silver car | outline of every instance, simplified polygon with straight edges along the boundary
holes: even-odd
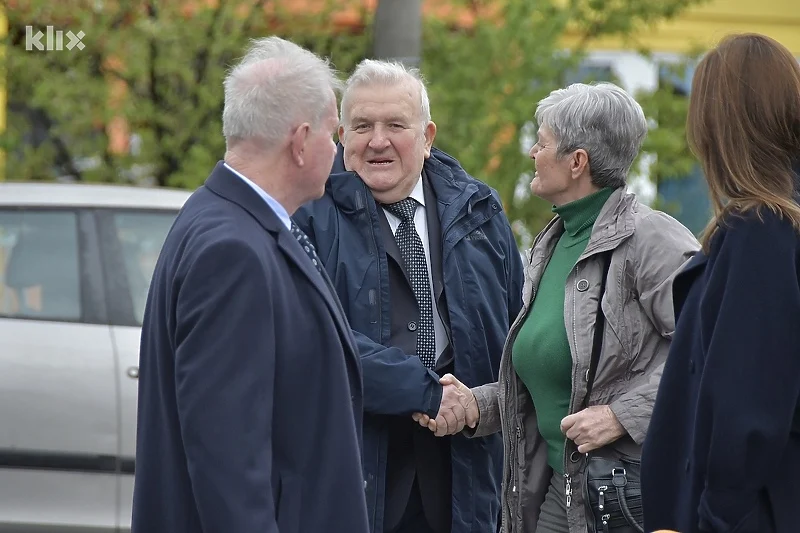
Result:
[[[129,531],[133,488],[139,338],[144,307],[154,265],[168,230],[189,192],[107,185],[0,183],[0,532],[97,533]]]

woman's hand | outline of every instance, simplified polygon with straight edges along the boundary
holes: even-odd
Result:
[[[469,388],[448,372],[439,380],[443,387],[443,392],[439,412],[436,418],[432,419],[424,413],[413,413],[412,418],[422,426],[428,428],[438,436],[452,435],[463,430],[465,425],[471,428],[476,428],[480,415],[475,396]]]
[[[564,418],[560,425],[562,433],[577,445],[579,453],[587,453],[611,443],[625,435],[626,431],[608,405],[592,406]]]

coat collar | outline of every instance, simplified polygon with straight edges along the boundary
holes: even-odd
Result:
[[[590,239],[579,261],[589,256],[616,248],[621,242],[628,238],[634,233],[635,227],[634,211],[637,201],[633,194],[627,194],[624,187],[614,191],[605,203],[594,224]],[[564,230],[563,220],[556,215],[543,229],[534,243],[533,249],[541,251],[532,258],[532,264],[550,257],[553,248]]]
[[[262,198],[247,184],[226,167],[223,161],[219,161],[206,181],[205,186],[216,194],[237,205],[246,211],[254,218],[269,232],[275,234],[279,232],[281,228],[285,228],[279,218]]]
[[[479,192],[481,197],[490,195],[491,191],[488,186],[468,175],[457,161],[441,150],[432,148],[430,157],[425,160],[422,171],[428,177],[428,182],[435,194],[442,227],[446,228],[458,215],[471,198]],[[363,181],[356,173],[346,170],[343,160],[343,146],[339,144],[329,180],[326,185],[326,192],[344,214],[357,214],[366,209],[370,202],[375,203],[373,197]]]
[[[334,289],[323,268],[322,275],[317,271],[295,238],[263,199],[248,185],[232,172],[220,161],[205,182],[205,186],[216,194],[239,206],[257,220],[261,226],[274,236],[278,246],[291,262],[302,272],[321,295],[329,308],[340,331],[340,335],[353,354],[357,354],[351,331],[340,303],[334,295]]]
[[[708,257],[701,248],[689,261],[686,262],[676,275],[673,281],[672,290],[673,308],[676,321],[680,315],[693,281],[702,274],[708,261]]]
[[[609,250],[618,246],[620,242],[630,237],[635,232],[635,221],[634,212],[637,202],[635,195],[627,193],[625,187],[621,187],[612,193],[601,210],[593,227],[592,234],[583,256]]]

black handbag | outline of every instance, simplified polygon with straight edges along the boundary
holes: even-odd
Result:
[[[590,453],[586,455],[584,495],[587,522],[590,533],[644,533],[640,477],[640,460],[628,457],[616,458],[612,459]],[[603,269],[590,365],[587,381],[587,393],[582,407],[587,408],[602,348],[605,319],[602,309],[602,302],[611,259],[611,252],[604,252]]]

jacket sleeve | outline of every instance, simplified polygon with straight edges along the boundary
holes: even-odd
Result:
[[[466,427],[462,433],[471,438],[488,436],[501,430],[501,423],[499,405],[499,383],[492,383],[470,389],[475,396],[479,412],[479,420],[477,426],[473,429]]]
[[[769,212],[762,222],[754,218],[735,221],[736,226],[726,233],[711,271],[700,311],[701,330],[708,333],[703,376],[700,383],[699,398],[711,423],[709,447],[698,460],[707,461],[707,475],[699,506],[700,527],[703,531],[749,533],[765,530],[759,522],[758,501],[760,489],[769,484],[771,475],[782,469],[782,458],[788,443],[800,396],[800,330],[795,322],[800,315],[797,234],[788,221],[781,221]]]
[[[423,413],[436,418],[444,389],[439,383],[439,376],[431,370],[425,367],[419,357],[408,355],[398,348],[388,348],[373,341],[363,334],[353,330],[357,343],[361,359],[364,388],[364,409],[367,413],[393,415],[410,415],[417,412]]]
[[[634,256],[633,260],[636,294],[643,312],[662,336],[671,340],[675,327],[674,310],[672,300],[672,283],[680,268],[699,250],[699,244],[689,230],[668,215],[656,211],[641,220],[635,232]],[[654,406],[658,387],[670,344],[665,343],[658,354],[640,354],[654,359],[646,382],[632,389],[612,402],[610,406],[620,423],[637,444],[643,444]]]
[[[512,228],[506,219],[507,235],[507,239],[508,271],[507,275],[508,285],[508,321],[509,327],[516,319],[522,308],[522,289],[524,282],[524,267],[519,249]]]
[[[274,285],[267,278],[264,267],[254,251],[245,242],[223,241],[208,246],[199,252],[183,274],[174,312],[176,324],[175,384],[179,426],[185,448],[187,468],[203,531],[211,533],[240,532],[278,533],[272,484],[273,442],[272,423],[276,354],[274,348],[274,314],[271,296]],[[259,327],[250,327],[253,317],[260,317]]]
[[[424,366],[419,357],[408,355],[398,348],[383,346],[365,335],[353,329],[353,333],[361,359],[364,390],[364,412],[374,414],[409,416],[414,413],[419,412],[435,417],[438,413],[443,391],[437,374]],[[317,248],[321,258],[326,256],[327,250],[321,250],[317,232],[317,227],[322,227],[321,234],[332,234],[336,232],[335,210],[329,198],[325,197],[320,201],[302,208],[295,213],[294,217],[295,222]]]
[[[501,424],[498,393],[499,389],[499,383],[491,383],[471,389],[475,396],[480,415],[478,425],[473,429],[466,427],[462,433],[470,438],[486,436],[501,431]],[[524,282],[524,268],[512,229],[506,219],[507,235],[506,242],[507,246],[508,266],[507,278],[508,282],[508,319],[509,327],[517,317],[522,308],[522,286]]]

